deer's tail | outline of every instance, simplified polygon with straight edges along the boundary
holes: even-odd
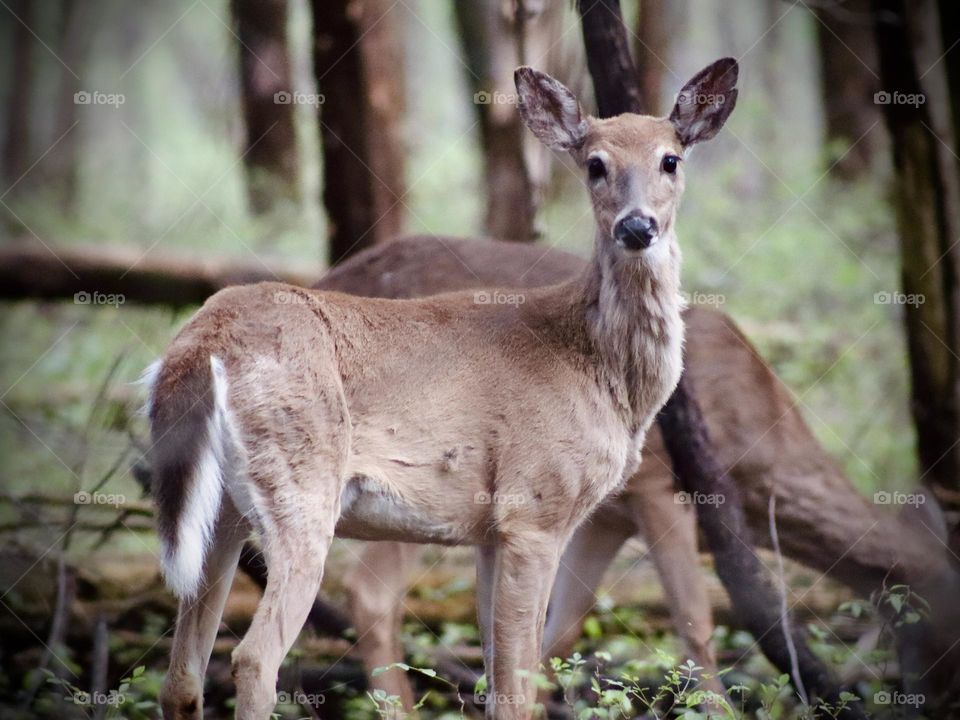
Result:
[[[180,355],[157,362],[146,371],[145,380],[150,386],[148,404],[151,432],[150,464],[152,469],[152,495],[156,506],[158,531],[161,545],[161,565],[167,586],[179,599],[192,599],[197,593],[223,500],[225,479],[228,475],[230,437],[228,428],[226,371],[220,359],[212,355],[204,357]]]

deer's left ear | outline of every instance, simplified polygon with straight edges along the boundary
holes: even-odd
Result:
[[[583,143],[587,130],[587,123],[583,118],[579,103],[571,91],[552,77],[524,65],[515,71],[515,81],[520,102],[519,108],[522,119],[529,129],[548,147],[570,151],[579,148]]]
[[[738,62],[732,58],[723,58],[703,69],[688,82],[678,94],[677,101],[669,117],[675,128],[682,144],[685,148],[710,139],[718,133],[735,107],[738,93],[736,86],[738,75]]]

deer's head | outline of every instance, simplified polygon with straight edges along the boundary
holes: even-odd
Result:
[[[527,67],[518,68],[515,77],[523,120],[531,131],[548,147],[569,151],[584,172],[601,238],[610,242],[624,254],[631,255],[644,253],[672,237],[676,213],[684,185],[683,161],[691,147],[715,136],[735,107],[738,67],[735,60],[727,57],[712,64],[697,74],[683,87],[669,116],[664,118],[626,113],[606,120],[583,115],[575,95],[550,76]]]

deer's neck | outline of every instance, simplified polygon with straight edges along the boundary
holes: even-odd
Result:
[[[673,390],[678,380],[682,365],[683,323],[681,317],[683,302],[680,295],[680,249],[671,233],[660,239],[659,244],[639,257],[626,257],[614,249],[607,238],[597,237],[593,260],[584,277],[585,316],[587,333],[602,368],[603,378],[615,400],[629,418],[634,431],[645,430],[655,413]]]

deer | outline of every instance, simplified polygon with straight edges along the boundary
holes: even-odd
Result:
[[[780,538],[783,554],[868,596],[885,583],[906,582],[918,587],[956,581],[957,573],[946,550],[946,526],[933,497],[895,513],[864,496],[812,434],[794,397],[729,315],[711,307],[693,305],[684,311],[686,330],[685,370],[693,381],[721,464],[730,472],[741,491],[755,536],[769,547],[769,498],[776,495]],[[609,498],[578,528],[563,555],[549,602],[541,659],[569,658],[607,567],[631,536],[643,538],[662,585],[674,628],[688,658],[701,668],[700,687],[723,694],[711,638],[715,632],[704,575],[700,572],[694,498],[678,493],[659,426],[648,432],[643,463],[621,492]],[[546,246],[487,239],[421,235],[400,238],[365,250],[331,269],[314,287],[372,297],[401,298],[471,290],[486,298],[517,296],[528,289],[576,277],[586,262],[576,255]],[[415,703],[412,687],[396,664],[404,659],[399,633],[405,593],[417,566],[418,546],[396,543],[368,543],[342,581],[357,638],[355,650],[368,673],[371,685],[399,698],[407,710]],[[866,671],[857,661],[845,680],[851,683]]]
[[[531,718],[547,602],[563,549],[581,522],[636,471],[647,431],[681,377],[683,330],[676,217],[685,178],[683,159],[692,147],[717,135],[736,105],[738,64],[728,57],[701,70],[684,86],[668,118],[631,114],[601,120],[584,115],[574,94],[553,78],[526,66],[515,71],[521,117],[529,130],[548,147],[569,153],[584,174],[596,225],[591,263],[574,280],[530,290],[522,304],[477,303],[472,292],[405,300],[363,298],[272,283],[228,288],[212,296],[178,333],[159,362],[148,371],[151,462],[163,577],[180,601],[169,669],[160,697],[165,719],[202,716],[202,679],[243,541],[251,531],[259,534],[270,577],[249,629],[232,654],[237,719],[264,720],[275,706],[277,671],[301,629],[320,585],[328,549],[334,537],[476,546],[479,619],[489,688],[486,716],[507,720]],[[477,503],[479,493],[511,502]]]

